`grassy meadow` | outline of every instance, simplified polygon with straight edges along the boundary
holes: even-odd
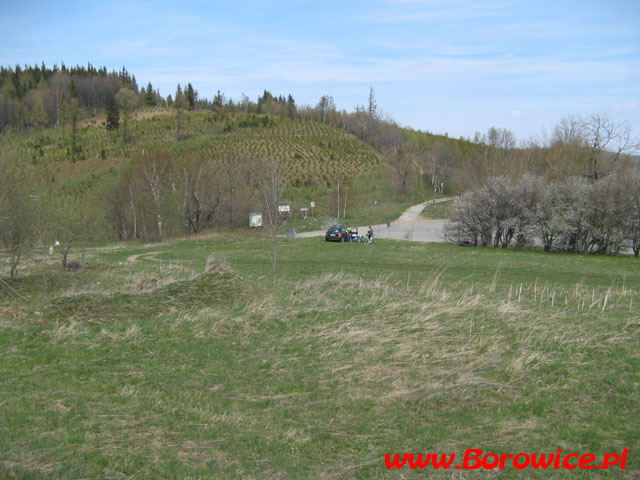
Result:
[[[451,211],[455,204],[455,198],[450,200],[426,205],[421,214],[423,218],[434,219],[449,219]]]
[[[325,243],[320,237],[280,241],[277,287],[272,286],[270,244],[259,232],[227,232],[155,244],[115,244],[89,250],[87,267],[77,272],[62,272],[59,257],[36,256],[0,300],[0,478],[179,478],[330,479],[515,477],[520,478],[636,478],[640,473],[640,267],[637,259],[507,251],[379,240],[374,245]],[[469,447],[500,453],[569,451],[602,454],[630,448],[626,470],[520,471],[386,470],[384,453],[462,453]]]

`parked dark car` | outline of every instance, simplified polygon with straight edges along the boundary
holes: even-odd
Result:
[[[343,242],[348,241],[348,237],[346,229],[344,226],[334,226],[329,228],[325,234],[325,240],[330,241]]]

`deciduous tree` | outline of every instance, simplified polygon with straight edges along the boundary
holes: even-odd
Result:
[[[335,106],[334,102],[333,97],[327,95],[323,95],[318,103],[316,107],[318,114],[318,121],[321,123],[327,123],[327,119],[331,112],[335,111]]]
[[[280,204],[287,184],[285,173],[283,167],[278,159],[268,159],[263,163],[258,180],[263,201],[265,222],[265,227],[271,237],[273,244],[273,255],[272,259],[273,277],[273,284],[276,285],[277,279],[277,257],[278,237],[280,229],[286,219],[277,211]]]
[[[122,140],[126,145],[130,140],[130,131],[131,115],[134,110],[138,106],[139,98],[133,91],[128,88],[122,88],[115,97],[122,113]]]
[[[589,150],[589,156],[590,176],[596,181],[600,175],[608,173],[611,169],[610,164],[615,164],[619,159],[621,155],[637,147],[631,140],[631,127],[626,123],[620,123],[615,121],[604,115],[595,114],[582,120],[581,128],[583,137],[587,143]]]
[[[39,211],[39,198],[35,191],[33,179],[29,171],[12,159],[0,156],[0,243],[9,257],[11,279],[15,281],[18,277],[18,267],[24,255],[36,240],[36,230]]]
[[[203,229],[211,224],[221,203],[222,195],[222,183],[218,170],[213,162],[200,155],[183,157],[174,162],[173,170],[175,179],[176,188],[182,200],[183,216],[187,233],[192,233],[196,235]]]

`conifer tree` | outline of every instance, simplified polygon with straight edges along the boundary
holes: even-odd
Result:
[[[106,115],[106,128],[108,133],[111,134],[111,132],[119,130],[119,116],[120,118],[119,109],[115,98],[112,94],[107,100],[105,109]]]
[[[67,122],[71,129],[71,143],[70,150],[72,163],[77,160],[77,154],[81,152],[82,148],[78,144],[78,123],[83,114],[83,110],[77,97],[73,97],[71,100],[63,104],[63,116],[66,124]]]
[[[176,138],[179,142],[181,134],[182,112],[190,106],[181,88],[180,84],[178,84],[175,97],[172,106],[176,110],[177,132]]]
[[[213,102],[213,106],[217,109],[221,109],[223,106],[224,101],[222,93],[218,90],[216,95],[214,98]]]
[[[146,89],[145,93],[144,100],[145,105],[150,106],[155,106],[156,104],[156,99],[151,82],[149,82]]]
[[[370,91],[368,101],[368,113],[371,118],[376,118],[377,116],[377,105],[375,97],[375,93],[373,88],[374,87],[370,86]]]
[[[294,116],[296,111],[296,107],[294,99],[291,94],[289,94],[287,100],[287,113],[289,117],[293,119]]]
[[[185,91],[185,96],[188,103],[188,106],[189,110],[193,110],[195,107],[195,103],[197,99],[197,93],[194,89],[191,83],[188,83],[187,87]]]

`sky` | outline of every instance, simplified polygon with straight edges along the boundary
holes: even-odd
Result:
[[[640,0],[381,0],[159,1],[60,2],[24,0],[5,0],[0,17],[0,64],[91,64],[111,70],[125,66],[141,87],[150,81],[163,95],[174,94],[177,84],[191,82],[202,97],[212,98],[219,89],[227,98],[240,99],[243,93],[255,100],[266,89],[276,95],[293,95],[298,104],[315,105],[323,94],[333,96],[337,108],[349,111],[367,103],[370,86],[375,92],[378,108],[400,125],[451,136],[472,138],[476,132],[484,133],[492,126],[512,130],[520,141],[541,137],[565,116],[599,114],[631,125],[636,136],[640,138]]]

